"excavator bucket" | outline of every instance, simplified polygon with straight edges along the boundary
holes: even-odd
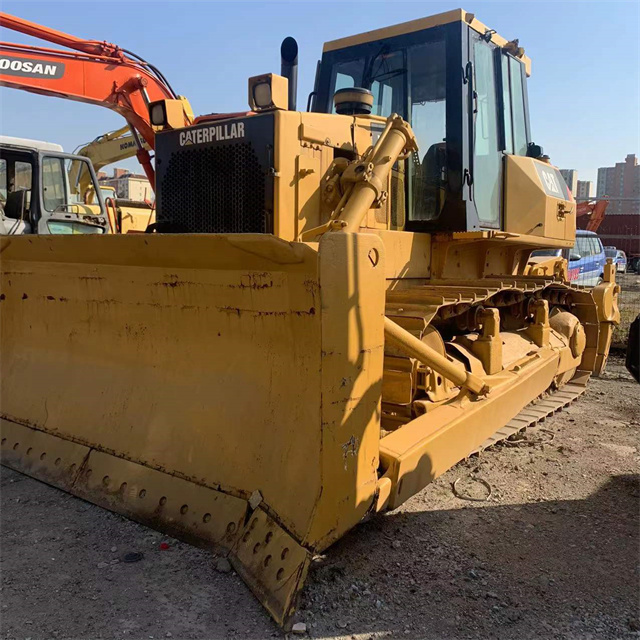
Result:
[[[1,331],[2,463],[156,528],[228,553],[232,564],[279,623],[286,623],[314,552],[326,548],[375,506],[383,361],[384,277],[381,240],[371,234],[328,234],[317,244],[289,243],[267,235],[215,235],[51,236],[2,238]]]

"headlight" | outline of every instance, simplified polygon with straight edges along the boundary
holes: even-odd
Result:
[[[264,82],[254,86],[254,98],[257,108],[264,108],[269,107],[272,103],[272,99],[271,84]]]
[[[150,114],[150,118],[152,125],[157,126],[164,126],[165,122],[165,115],[164,104],[161,102],[151,105]]]
[[[286,110],[288,106],[288,80],[281,76],[274,74],[265,74],[249,78],[248,83],[248,95],[249,105],[251,109],[257,112],[278,109]]]

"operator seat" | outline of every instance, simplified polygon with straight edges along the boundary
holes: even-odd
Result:
[[[422,188],[418,193],[422,191],[420,199],[422,208],[422,214],[425,220],[432,220],[438,217],[444,205],[444,184],[442,176],[446,170],[447,164],[447,142],[437,142],[429,147],[424,155],[420,168]]]
[[[424,155],[421,165],[423,182],[423,211],[431,220],[438,217],[444,203],[444,189],[443,175],[446,170],[446,142],[432,144]]]
[[[7,198],[4,207],[4,213],[5,217],[22,220],[25,217],[27,205],[27,190],[23,189],[17,189],[19,190],[12,191],[7,194]]]
[[[7,197],[3,207],[2,216],[3,222],[6,220],[10,225],[8,229],[3,225],[6,233],[18,235],[31,233],[32,228],[29,213],[27,209],[29,190],[23,189],[7,192]]]

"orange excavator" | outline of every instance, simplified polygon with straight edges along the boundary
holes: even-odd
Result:
[[[0,12],[0,26],[74,50],[70,51],[4,42],[0,42],[0,85],[40,94],[68,99],[106,107],[118,112],[125,118],[135,139],[137,150],[136,155],[151,185],[155,190],[155,174],[151,156],[143,144],[143,139],[151,149],[155,148],[155,134],[149,119],[149,103],[167,99],[181,102],[185,127],[193,122],[193,114],[188,101],[175,93],[160,71],[137,55],[108,42],[84,39]]]
[[[589,215],[589,219],[586,228],[589,231],[596,232],[604,219],[606,210],[609,204],[608,198],[595,201],[585,201],[577,203],[576,208],[576,217],[580,217],[585,215]]]

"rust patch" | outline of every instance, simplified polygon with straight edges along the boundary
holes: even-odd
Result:
[[[360,402],[358,401],[362,400],[362,396],[358,396],[360,397],[350,397],[344,398],[337,400],[331,402],[332,405],[339,405],[337,404]]]
[[[274,286],[272,281],[268,283],[260,284],[254,282],[248,283],[250,284],[241,283],[237,285],[232,284],[228,285],[228,288],[235,289],[253,289],[253,290],[270,288]]]
[[[223,312],[240,316],[246,314],[252,317],[275,317],[298,316],[311,316],[315,315],[315,308],[311,307],[308,311],[293,310],[277,311],[265,311],[237,308],[239,307],[217,307],[217,310]]]
[[[344,465],[345,470],[347,470],[347,465],[348,457],[351,456],[356,457],[357,453],[358,443],[358,439],[352,435],[350,439],[345,443],[341,447],[343,451]]]
[[[255,290],[271,288],[274,286],[273,281],[269,276],[269,272],[261,272],[263,273],[248,274],[241,276],[240,284],[229,284],[228,287],[232,289],[251,289]]]
[[[22,300],[24,300],[28,299],[28,295],[25,293],[23,293],[22,298]]]

